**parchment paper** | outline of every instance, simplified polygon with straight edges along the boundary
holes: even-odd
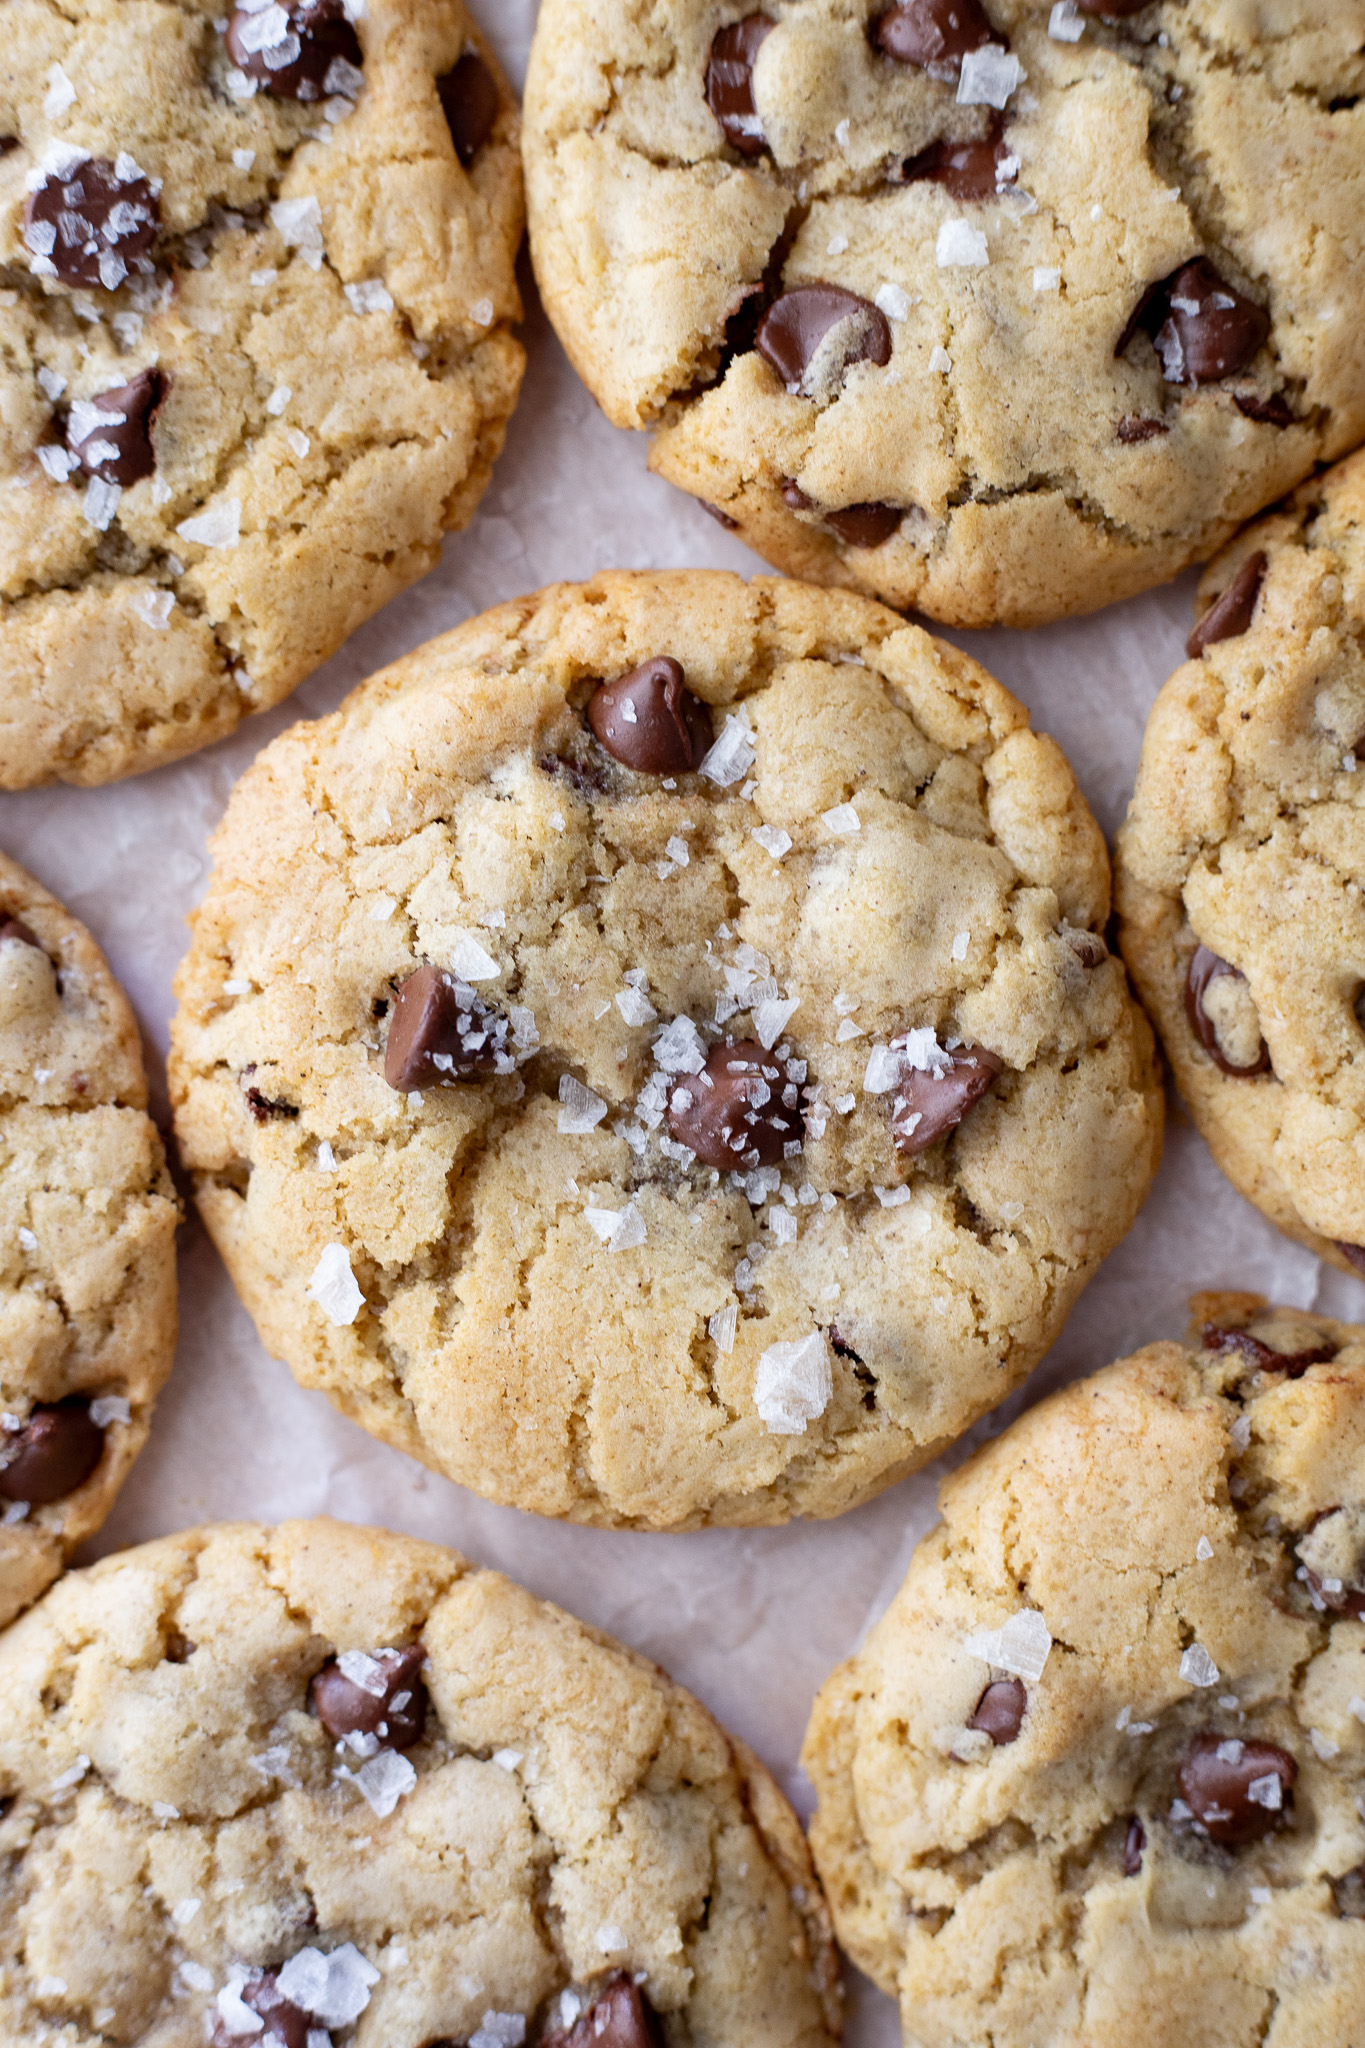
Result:
[[[191,1220],[180,1235],[182,1344],[147,1447],[90,1557],[207,1519],[332,1514],[438,1540],[502,1570],[658,1660],[764,1757],[804,1815],[812,1795],[795,1761],[813,1693],[893,1594],[915,1542],[933,1524],[940,1464],[837,1521],[762,1532],[657,1536],[576,1529],[487,1504],[374,1442],[267,1356],[202,1230]],[[448,540],[440,567],[361,631],[286,704],[186,763],[106,789],[0,795],[0,841],[89,924],[140,1013],[161,1117],[171,976],[185,945],[184,919],[206,884],[205,841],[235,780],[261,747],[294,720],[326,713],[366,674],[486,607],[557,579],[578,579],[604,567],[718,566],[752,575],[764,566],[688,499],[647,474],[645,437],[611,429],[569,367],[540,309],[524,262],[529,368],[506,450],[472,529]],[[1030,1385],[962,1442],[949,1464],[1047,1390],[1153,1339],[1182,1333],[1186,1295],[1201,1286],[1252,1286],[1292,1303],[1365,1319],[1365,1289],[1277,1235],[1224,1181],[1174,1099],[1160,1177],[1134,1230],[1101,1271]],[[1195,578],[1091,618],[1037,631],[951,634],[1029,706],[1035,725],[1059,739],[1108,834],[1123,816],[1150,701],[1181,657]],[[473,0],[473,6],[520,89],[538,0]],[[891,2048],[899,2040],[894,2005],[850,1971],[848,2037],[853,2048]]]

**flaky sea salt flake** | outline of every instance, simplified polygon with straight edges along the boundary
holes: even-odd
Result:
[[[1214,1555],[1213,1548],[1207,1537],[1201,1535],[1196,1546],[1195,1555],[1198,1562],[1208,1562]]]
[[[935,247],[937,268],[973,268],[986,267],[990,261],[987,239],[984,233],[961,217],[943,222],[939,229]]]
[[[834,807],[822,813],[822,821],[830,832],[836,836],[848,836],[861,831],[861,821],[853,803],[848,802]]]
[[[788,1021],[800,1005],[800,998],[780,999],[776,997],[766,997],[753,1008],[754,1031],[765,1050],[771,1050],[782,1033]]]
[[[955,935],[951,950],[952,959],[959,963],[965,960],[970,944],[970,931],[961,931]]]
[[[239,545],[241,502],[238,498],[224,498],[176,527],[177,536],[185,541],[211,549],[231,549]]]
[[[1041,1679],[1052,1645],[1052,1638],[1041,1613],[1034,1609],[1021,1608],[997,1629],[975,1633],[966,1639],[963,1647],[969,1655],[1030,1682]]]
[[[365,1299],[355,1279],[346,1246],[338,1242],[327,1244],[320,1256],[307,1289],[309,1296],[317,1302],[333,1326],[342,1327],[353,1325],[363,1306]]]
[[[963,55],[956,98],[959,105],[987,105],[1003,110],[1011,96],[1028,76],[1016,56],[994,44],[986,44]]]
[[[1075,0],[1056,0],[1049,17],[1048,34],[1051,39],[1074,44],[1082,38],[1085,25],[1084,20],[1078,15]]]
[[[952,361],[946,349],[940,344],[936,344],[930,354],[928,361],[928,368],[931,373],[946,375],[952,371]]]
[[[91,526],[100,531],[106,531],[112,522],[122,495],[122,488],[116,483],[107,482],[99,477],[93,477],[88,485],[83,505],[84,516]]]
[[[465,933],[459,936],[452,951],[450,964],[453,971],[462,979],[469,982],[489,981],[501,977],[502,967],[471,934]]]
[[[1246,1796],[1253,1803],[1268,1811],[1277,1812],[1281,1810],[1283,1802],[1283,1784],[1278,1772],[1270,1772],[1249,1781],[1246,1790]]]
[[[624,1931],[614,1923],[604,1923],[596,1930],[595,1945],[602,1954],[607,1955],[623,1952],[628,1948],[628,1940]]]
[[[763,825],[752,829],[752,837],[774,860],[779,861],[789,852],[793,843],[789,834],[780,828],[767,825]]]
[[[906,319],[911,308],[911,300],[902,287],[891,281],[886,281],[879,286],[874,297],[875,306],[890,320],[901,323]]]
[[[153,630],[168,630],[170,615],[175,606],[176,600],[173,592],[159,588],[143,586],[139,588],[130,600],[130,608],[143,623]]]
[[[700,764],[699,772],[722,787],[728,787],[745,775],[756,759],[750,728],[746,717],[730,712],[720,735],[715,740]]]
[[[131,1420],[131,1408],[127,1397],[119,1395],[104,1395],[90,1402],[90,1419],[102,1430],[113,1424],[128,1425]]]
[[[708,1334],[718,1350],[727,1355],[733,1352],[738,1316],[737,1306],[732,1303],[711,1314],[707,1326]]]
[[[1179,1675],[1183,1682],[1199,1688],[1211,1687],[1219,1681],[1218,1667],[1205,1648],[1196,1642],[1191,1644],[1184,1652],[1180,1660]]]
[[[573,1075],[566,1072],[559,1078],[558,1097],[561,1106],[558,1115],[558,1130],[561,1135],[582,1136],[593,1130],[607,1115],[609,1106],[606,1101],[589,1089]]]
[[[770,1435],[804,1435],[807,1423],[822,1416],[832,1395],[832,1376],[825,1334],[819,1329],[801,1340],[775,1343],[760,1355],[754,1386],[755,1406]]]
[[[706,1065],[706,1051],[692,1018],[682,1014],[669,1023],[653,1042],[652,1049],[656,1063],[668,1073],[700,1073]]]
[[[76,90],[60,63],[53,62],[47,71],[47,88],[42,103],[42,109],[45,119],[52,121],[58,120],[77,100]]]
[[[614,999],[616,1006],[627,1025],[642,1026],[657,1020],[658,1012],[641,989],[631,986],[617,994]]]
[[[480,2025],[469,2037],[468,2048],[520,2048],[526,2037],[526,2020],[521,2014],[505,2013],[489,2009],[483,2013]]]
[[[347,284],[342,289],[353,312],[359,315],[393,312],[394,308],[393,298],[383,283],[377,279],[369,279]]]
[[[901,1185],[890,1189],[880,1186],[874,1186],[874,1192],[881,1206],[886,1208],[899,1206],[910,1201],[912,1197],[912,1190],[907,1186]]]

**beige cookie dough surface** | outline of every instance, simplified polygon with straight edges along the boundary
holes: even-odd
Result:
[[[177,1333],[174,1237],[178,1208],[159,1135],[145,1111],[146,1089],[137,1024],[90,933],[13,861],[0,854],[0,924],[18,920],[40,944],[0,938],[0,1409],[6,1425],[27,1423],[35,1407],[76,1399],[106,1403],[103,1455],[76,1491],[45,1505],[0,1501],[0,1624],[10,1619],[54,1578],[77,1545],[100,1526],[147,1434],[153,1405],[171,1365]],[[12,1431],[0,1435],[0,1461]]]
[[[944,1484],[941,1524],[919,1545],[902,1588],[860,1652],[832,1676],[817,1699],[802,1758],[820,1797],[810,1836],[842,1945],[900,2003],[904,2040],[926,2048],[1294,2048],[1355,2047],[1365,2021],[1365,1626],[1342,1603],[1365,1592],[1365,1330],[1267,1305],[1258,1295],[1197,1296],[1188,1344],[1157,1343],[1040,1404]],[[1196,1821],[1178,1774],[1196,1736],[1213,1733],[1236,1771],[1240,1744],[1273,1744],[1298,1768],[1289,1798],[1262,1786],[1238,1817],[1261,1816],[1261,1838],[1229,1846]],[[984,1687],[1020,1673],[1027,1704],[1015,1740],[999,1743],[970,1725]],[[1328,1533],[1349,1521],[1347,1587],[1331,1574]],[[1014,1647],[988,1639],[1013,1619]]]
[[[1365,339],[1359,287],[1365,208],[1365,9],[1360,0],[1187,0],[1109,22],[1069,10],[1078,41],[1049,35],[1053,0],[986,0],[985,11],[1025,74],[1003,107],[957,103],[954,84],[874,52],[868,37],[881,0],[670,0],[544,0],[526,88],[526,154],[532,249],[542,296],[580,374],[614,422],[654,430],[653,467],[736,522],[743,539],[788,573],[849,586],[952,623],[1031,625],[1136,593],[1215,551],[1242,521],[1365,433]],[[832,397],[793,396],[748,340],[725,361],[726,324],[768,271],[771,289],[826,281],[881,305],[890,321],[890,362],[854,364]],[[1201,255],[1270,316],[1270,337],[1241,371],[1195,390],[1168,383],[1146,338],[1114,352],[1147,287]],[[725,142],[703,91],[713,37],[759,10],[776,24],[752,66],[752,99],[767,149],[746,158]],[[982,137],[997,117],[1013,171],[999,197],[962,200],[934,181],[894,182],[899,165],[937,142]],[[880,547],[851,546],[825,524],[824,511],[872,503],[905,513]],[[1290,425],[1248,418],[1236,399],[1284,401]],[[784,501],[783,484],[796,484],[811,509]]]
[[[436,88],[466,49],[492,60],[461,0],[376,0],[354,7],[364,66],[358,97],[307,102],[234,92],[218,0],[5,0],[0,16],[0,134],[18,142],[0,153],[0,786],[111,780],[203,746],[284,696],[370,615],[435,564],[444,532],[467,524],[486,485],[517,395],[524,355],[510,329],[521,313],[513,266],[523,223],[516,106],[505,84],[491,136],[462,169]],[[24,230],[29,179],[59,144],[112,160],[123,154],[162,183],[152,276],[133,273],[114,291],[35,276]],[[60,455],[71,407],[154,367],[167,382],[152,428],[155,471],[109,498],[82,473],[58,481],[42,463]]]
[[[0,1837],[8,1873],[0,1923],[0,2026],[12,2048],[134,2043],[180,2048],[251,2036],[231,1992],[311,1948],[358,1984],[359,2012],[328,2030],[333,2048],[430,2048],[448,2042],[538,2040],[574,1991],[584,2006],[609,1972],[633,1972],[661,2019],[666,2048],[822,2048],[839,2036],[836,1969],[823,1905],[796,1818],[762,1765],[657,1667],[502,1578],[435,1546],[325,1520],[280,1526],[218,1525],[151,1543],[69,1576],[0,1642]],[[422,1645],[426,1730],[404,1753],[380,1747],[367,1763],[336,1745],[310,1708],[310,1681],[334,1655]],[[384,1759],[403,1789],[387,1800],[364,1775]]]
[[[1248,630],[1216,642],[1173,674],[1151,711],[1134,798],[1118,841],[1116,896],[1124,955],[1198,1126],[1233,1184],[1286,1232],[1342,1267],[1365,1270],[1365,1052],[1360,1000],[1365,984],[1365,656],[1365,459],[1356,456],[1303,488],[1285,506],[1247,529],[1209,571],[1200,595],[1206,607],[1251,557],[1264,555],[1266,568]],[[1270,1066],[1261,1074],[1226,1074],[1199,1042],[1186,1009],[1187,975],[1198,943],[1238,969],[1244,980],[1220,977],[1207,1000],[1225,1058],[1246,1068],[1263,1040]]]
[[[932,1456],[1019,1382],[1053,1341],[1081,1287],[1131,1224],[1158,1162],[1161,1110],[1150,1034],[1102,940],[1110,887],[1104,843],[1059,748],[1029,731],[1023,708],[969,659],[867,600],[789,583],[680,572],[606,575],[508,604],[431,643],[362,686],[334,716],[283,735],[241,780],[213,843],[214,871],[179,978],[171,1067],[179,1140],[202,1213],[267,1346],[362,1424],[479,1492],[546,1514],[659,1529],[839,1513]],[[803,1149],[773,1166],[727,1173],[694,1160],[668,1134],[683,1049],[758,1035],[805,1093]],[[679,661],[731,757],[728,768],[665,779],[620,768],[590,736],[583,712],[596,684],[665,652]],[[511,1028],[504,1073],[402,1095],[383,1078],[394,985],[426,963],[464,974]],[[889,1042],[908,1029],[987,1047],[1005,1070],[955,1130],[910,1158],[892,1144]]]

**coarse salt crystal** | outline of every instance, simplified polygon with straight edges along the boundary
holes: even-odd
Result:
[[[848,802],[832,808],[822,813],[822,821],[830,832],[837,836],[848,836],[861,830],[861,822],[853,803]]]
[[[901,1185],[890,1189],[874,1185],[874,1191],[881,1206],[886,1207],[899,1206],[911,1200],[912,1192],[908,1186]]]
[[[1251,1436],[1251,1425],[1249,1416],[1241,1415],[1236,1418],[1229,1429],[1229,1438],[1233,1449],[1239,1453],[1243,1452],[1249,1447]]]
[[[363,1306],[365,1299],[354,1277],[347,1248],[342,1243],[331,1243],[326,1246],[320,1256],[307,1289],[309,1296],[315,1300],[333,1325],[339,1327],[353,1325]]]
[[[558,1113],[558,1130],[561,1135],[585,1135],[596,1127],[608,1113],[609,1104],[567,1071],[559,1077],[558,1098],[561,1106]]]
[[[850,1018],[845,1018],[840,1024],[835,1035],[836,1043],[845,1043],[865,1035],[863,1028]]]
[[[675,1018],[653,1042],[652,1051],[657,1064],[669,1073],[700,1073],[706,1064],[706,1051],[696,1027],[691,1018],[684,1015]]]
[[[970,932],[962,931],[955,935],[951,950],[952,959],[956,962],[961,962],[965,960],[970,943]]]
[[[411,1791],[416,1783],[416,1771],[408,1758],[395,1751],[384,1749],[367,1759],[354,1774],[342,1766],[339,1775],[353,1782],[378,1818],[385,1818],[393,1812],[401,1798]]]
[[[498,978],[502,971],[498,962],[469,934],[465,932],[457,940],[451,954],[451,967],[460,978],[469,982],[486,981]]]
[[[283,438],[296,457],[301,459],[308,454],[310,447],[310,438],[297,427],[290,426],[284,430]]]
[[[628,987],[614,997],[615,1003],[624,1021],[631,1026],[642,1026],[657,1020],[658,1012],[641,989]]]
[[[151,1810],[156,1817],[164,1821],[177,1820],[181,1817],[179,1810],[173,1803],[153,1799],[151,1803]]]
[[[1279,1773],[1271,1772],[1251,1780],[1246,1787],[1246,1796],[1253,1803],[1268,1811],[1277,1812],[1281,1810],[1283,1801],[1283,1787]]]
[[[178,1902],[171,1910],[172,1921],[178,1926],[186,1926],[195,1918],[201,1909],[201,1901],[196,1898],[188,1898]]]
[[[770,1051],[784,1030],[787,1022],[799,1006],[800,998],[781,999],[769,996],[754,1006],[753,1013],[755,1034],[765,1049]]]
[[[139,588],[130,600],[130,608],[143,623],[155,630],[168,630],[169,618],[176,602],[174,593],[164,589],[143,586]]]
[[[485,296],[473,303],[469,309],[471,322],[482,328],[490,327],[494,318],[495,309],[492,299]]]
[[[74,1763],[65,1771],[53,1780],[49,1788],[49,1794],[57,1794],[70,1788],[81,1782],[90,1767],[90,1757],[82,1753],[78,1755]]]
[[[81,467],[79,458],[57,444],[40,444],[35,452],[41,467],[54,482],[64,483]]]
[[[351,2025],[369,2005],[371,1987],[379,1981],[380,1973],[354,1945],[348,1942],[327,1954],[315,1948],[304,1948],[291,1957],[278,1972],[277,1985],[281,1995],[329,2028]],[[376,1764],[384,1759],[404,1765],[404,1775],[415,1781],[415,1772],[408,1760],[391,1751],[371,1761]]]
[[[745,775],[756,758],[751,731],[746,717],[730,712],[721,733],[701,761],[698,772],[723,787],[728,787]]]
[[[524,1759],[524,1752],[510,1747],[503,1747],[493,1752],[490,1759],[493,1764],[509,1774],[514,1774]]]
[[[855,1105],[855,1096],[851,1092],[833,1099],[833,1106],[840,1115],[847,1115],[852,1111]]]
[[[763,825],[752,829],[752,837],[775,860],[780,861],[791,848],[793,843],[789,834],[780,828],[767,825]]]
[[[53,63],[47,71],[47,87],[42,104],[42,110],[45,118],[50,121],[58,120],[77,100],[77,92],[60,63]]]
[[[20,1246],[25,1251],[30,1253],[36,1251],[38,1246],[38,1240],[34,1232],[26,1226],[20,1226],[17,1233]]]
[[[250,172],[255,162],[256,153],[254,149],[241,148],[232,150],[232,161],[235,168],[244,173]]]
[[[1206,1649],[1198,1643],[1192,1643],[1184,1652],[1180,1661],[1179,1676],[1186,1683],[1203,1689],[1218,1683],[1219,1673],[1218,1668]]]
[[[1034,1682],[1041,1678],[1052,1646],[1052,1639],[1041,1612],[1022,1607],[999,1628],[975,1633],[966,1639],[963,1647],[969,1655],[1021,1678]]]
[[[1309,1728],[1309,1740],[1319,1760],[1328,1761],[1338,1755],[1340,1746],[1316,1728]]]
[[[118,1395],[100,1396],[91,1402],[89,1411],[91,1419],[99,1428],[103,1429],[114,1423],[126,1425],[131,1421],[130,1403],[126,1397]]]
[[[832,1395],[832,1376],[825,1334],[817,1329],[804,1339],[774,1344],[761,1353],[754,1384],[754,1404],[770,1435],[795,1435],[804,1433],[808,1422],[821,1417]]]
[[[960,105],[988,104],[1002,110],[1010,97],[1027,76],[1017,57],[994,44],[988,44],[963,54],[956,98]]]
[[[871,1050],[864,1075],[863,1085],[866,1092],[874,1094],[887,1093],[895,1084],[904,1068],[900,1052],[893,1052],[888,1046],[874,1045]]]
[[[1352,1696],[1348,1702],[1348,1710],[1360,1723],[1365,1724],[1365,1698],[1357,1694]]]
[[[733,1350],[737,1326],[738,1312],[737,1306],[732,1303],[713,1313],[707,1322],[708,1335],[721,1353],[729,1355]]]
[[[831,256],[837,256],[846,252],[849,246],[848,237],[841,232],[836,232],[830,239],[827,245],[826,253]]]
[[[347,284],[343,288],[345,296],[353,311],[359,315],[393,312],[394,308],[393,298],[382,282],[376,279],[370,279]]]
[[[112,521],[122,494],[121,486],[96,477],[89,482],[83,505],[84,516],[93,527],[100,531],[107,531]]]
[[[66,1980],[54,1974],[44,1974],[37,1981],[34,1987],[35,1995],[41,1999],[52,1999],[59,1998],[66,1994],[68,1988]]]
[[[1078,15],[1075,0],[1056,0],[1049,17],[1048,34],[1050,38],[1069,43],[1076,43],[1081,39],[1085,25],[1083,19]]]
[[[1034,293],[1047,293],[1059,291],[1061,282],[1061,271],[1059,267],[1047,266],[1035,266],[1031,275]]]
[[[938,231],[935,250],[937,267],[941,268],[958,267],[986,267],[990,261],[986,235],[964,219],[959,218],[943,222]]]
[[[54,403],[66,389],[66,379],[45,366],[40,366],[36,374],[38,382],[45,395]]]
[[[940,344],[936,344],[930,354],[928,362],[928,367],[931,373],[946,375],[952,371],[952,361],[946,349]]]
[[[519,2048],[526,2036],[526,2021],[523,2015],[486,2009],[479,2026],[469,2037],[468,2048]]]
[[[874,302],[878,309],[890,320],[902,322],[906,319],[911,307],[911,300],[903,288],[891,281],[886,281],[879,286],[875,294]]]
[[[1214,1555],[1213,1548],[1207,1537],[1201,1535],[1197,1543],[1195,1555],[1198,1562],[1208,1562]]]
[[[329,1141],[322,1140],[317,1144],[315,1158],[316,1168],[319,1172],[328,1173],[335,1171],[337,1163],[332,1146]]]
[[[1261,1886],[1250,1886],[1248,1895],[1252,1903],[1259,1907],[1267,1906],[1272,1903],[1273,1895],[1271,1888]]]
[[[278,417],[283,413],[292,396],[291,387],[282,383],[274,389],[266,401],[265,409],[268,414]]]
[[[836,142],[841,149],[848,149],[850,140],[850,122],[848,118],[844,118],[837,124],[834,132]]]
[[[238,546],[240,535],[241,500],[227,497],[177,526],[176,535],[186,541],[212,549],[231,549]]]

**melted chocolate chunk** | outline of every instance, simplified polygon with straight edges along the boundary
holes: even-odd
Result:
[[[1276,1745],[1205,1733],[1194,1738],[1179,1769],[1180,1793],[1211,1841],[1227,1846],[1242,1846],[1261,1839],[1280,1826],[1284,1810],[1292,1803],[1292,1789],[1298,1772],[1295,1758]]]
[[[368,1655],[366,1668],[356,1678],[346,1676],[338,1659],[329,1660],[311,1681],[309,1691],[310,1707],[327,1733],[337,1742],[350,1735],[375,1736],[381,1748],[400,1751],[411,1748],[424,1733],[429,1698],[420,1674],[426,1653],[420,1642],[402,1650],[384,1649]]]
[[[1267,566],[1267,554],[1258,550],[1246,558],[1225,590],[1201,617],[1187,639],[1186,651],[1189,658],[1198,658],[1209,645],[1243,635],[1250,626]]]
[[[1130,1877],[1140,1875],[1146,1843],[1146,1833],[1142,1822],[1134,1815],[1129,1821],[1122,1854],[1122,1859],[1124,1874]]]
[[[465,51],[450,72],[437,80],[437,91],[456,153],[461,164],[467,171],[495,125],[500,107],[498,88],[492,72],[476,51]]]
[[[596,738],[610,755],[625,766],[640,772],[663,775],[684,773],[698,767],[714,738],[709,708],[686,688],[684,668],[671,657],[659,656],[596,688],[587,708],[588,721]]]
[[[969,1728],[987,1733],[995,1746],[1006,1746],[1013,1743],[1019,1735],[1027,1704],[1027,1693],[1023,1682],[1015,1676],[990,1683],[982,1693],[967,1724]]]
[[[782,482],[781,491],[785,503],[794,511],[809,511],[814,509],[814,502],[793,479],[787,479]]]
[[[1220,1048],[1214,1025],[1203,1007],[1203,997],[1210,983],[1221,976],[1232,976],[1239,980],[1246,980],[1242,972],[1200,943],[1192,956],[1186,978],[1185,999],[1186,1013],[1192,1029],[1199,1042],[1222,1072],[1231,1076],[1250,1077],[1269,1071],[1271,1065],[1269,1051],[1262,1038],[1257,1059],[1249,1066],[1237,1066],[1229,1061]]]
[[[122,156],[116,162],[91,156],[80,161],[63,177],[51,172],[27,202],[24,238],[35,274],[55,277],[65,284],[117,289],[138,259],[145,259],[152,246],[160,219],[159,190],[130,159]]]
[[[1280,394],[1273,394],[1268,398],[1263,398],[1254,393],[1236,393],[1234,397],[1234,403],[1243,415],[1257,422],[1284,428],[1299,423],[1287,402]]]
[[[26,924],[21,919],[0,915],[0,943],[15,941],[42,951],[41,943]]]
[[[1271,327],[1265,311],[1223,279],[1206,257],[1199,257],[1146,289],[1119,339],[1114,355],[1121,355],[1139,330],[1147,332],[1162,363],[1166,382],[1196,387],[1225,378],[1246,366],[1263,343]]]
[[[74,405],[67,425],[67,448],[78,457],[86,474],[126,487],[152,474],[157,464],[151,438],[152,422],[165,394],[165,378],[156,368],[140,371],[129,383],[101,393],[91,401]]]
[[[495,1070],[499,1055],[506,1053],[508,1021],[455,976],[429,965],[407,976],[396,988],[385,1049],[385,1078],[391,1087],[403,1093],[430,1085],[473,1078]]]
[[[22,1428],[0,1434],[0,1454],[6,1461],[0,1471],[0,1499],[45,1505],[66,1497],[85,1483],[99,1462],[104,1446],[104,1432],[91,1418],[89,1400],[74,1396],[59,1403],[36,1405]]]
[[[1283,1372],[1291,1379],[1298,1379],[1311,1365],[1329,1361],[1337,1355],[1337,1347],[1330,1343],[1291,1353],[1280,1352],[1263,1343],[1246,1330],[1228,1328],[1207,1322],[1202,1329],[1203,1349],[1219,1354],[1238,1353],[1258,1370],[1266,1372]]]
[[[759,13],[719,30],[712,41],[705,78],[706,101],[728,144],[747,158],[762,154],[767,145],[756,115],[752,84],[752,66],[762,43],[777,24],[768,16]]]
[[[898,182],[934,181],[960,202],[989,200],[1018,177],[1015,168],[1002,180],[999,169],[1012,155],[1002,136],[1001,125],[997,120],[988,136],[960,142],[939,140],[903,162],[898,173]]]
[[[884,367],[890,360],[892,344],[889,324],[879,308],[857,295],[834,285],[819,283],[795,287],[779,296],[763,316],[756,331],[755,345],[792,394],[797,392],[829,331],[843,322],[855,323],[839,374],[862,360]]]
[[[276,1971],[254,1973],[241,1989],[241,2001],[264,2022],[263,2030],[248,2037],[230,2029],[222,2015],[215,2019],[210,2048],[243,2048],[244,2039],[249,2039],[261,2048],[268,2048],[271,2043],[283,2044],[283,2048],[307,2048],[308,2031],[316,2024],[311,2016],[279,1993]]]
[[[1295,1548],[1302,1562],[1300,1574],[1325,1609],[1365,1620],[1365,1509],[1336,1507],[1319,1514]]]
[[[879,548],[898,530],[904,516],[902,508],[883,503],[871,502],[827,511],[822,515],[824,523],[849,545],[866,549]]]
[[[349,96],[355,85],[348,72],[332,74],[334,63],[359,68],[363,60],[358,38],[340,0],[287,0],[287,4],[252,9],[238,8],[231,16],[224,38],[232,62],[270,96],[312,103],[337,91]]]
[[[895,1148],[904,1155],[917,1155],[961,1122],[964,1116],[988,1091],[1004,1064],[997,1056],[976,1044],[955,1049],[947,1055],[949,1063],[938,1071],[903,1070],[893,1093],[891,1125]],[[904,1051],[908,1039],[904,1036],[891,1040],[891,1051]]]
[[[1358,1272],[1365,1276],[1365,1247],[1341,1241],[1333,1241],[1336,1248]]]
[[[1109,956],[1107,944],[1102,936],[1082,927],[1064,926],[1061,935],[1064,941],[1086,971],[1092,971],[1105,962]]]
[[[991,42],[1008,48],[1007,39],[993,28],[978,0],[900,0],[876,20],[873,31],[874,47],[898,62],[920,66],[942,81],[956,79],[964,55]]]
[[[702,1073],[677,1075],[671,1090],[667,1118],[672,1138],[691,1149],[703,1165],[720,1169],[745,1169],[778,1163],[783,1159],[785,1143],[801,1140],[805,1123],[798,1086],[786,1079],[784,1063],[752,1039],[714,1046]]]
[[[1165,422],[1156,418],[1137,415],[1127,415],[1119,420],[1116,430],[1117,439],[1123,444],[1136,444],[1167,435],[1171,431]]]
[[[653,2009],[641,1987],[622,1972],[613,1976],[588,2008],[570,2028],[554,2027],[543,2034],[540,2048],[662,2048],[662,2032]]]

